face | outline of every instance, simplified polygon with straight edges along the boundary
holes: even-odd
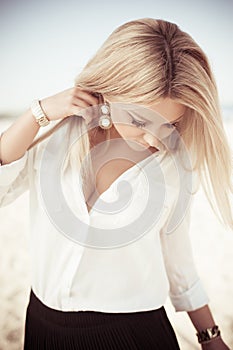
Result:
[[[110,104],[111,112],[111,116],[114,126],[112,133],[117,134],[125,140],[135,141],[130,143],[130,146],[139,144],[147,148],[153,147],[159,149],[160,140],[170,135],[176,128],[178,119],[181,119],[185,112],[186,108],[185,106],[172,100],[173,99],[165,98],[154,104],[146,105],[116,102],[107,100]]]

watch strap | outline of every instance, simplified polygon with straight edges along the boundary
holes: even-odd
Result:
[[[206,329],[196,333],[196,334],[198,338],[198,342],[201,343],[207,342],[211,340],[220,336],[220,331],[218,326],[216,325],[214,325],[214,326],[210,328],[206,328]]]
[[[30,106],[32,113],[35,118],[37,123],[41,126],[43,127],[49,124],[50,122],[48,118],[43,111],[41,107],[40,102],[39,100],[33,100]]]

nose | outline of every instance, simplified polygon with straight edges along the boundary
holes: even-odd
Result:
[[[149,144],[149,145],[153,147],[157,147],[159,143],[157,139],[153,136],[149,134],[144,134],[143,137],[144,141]]]

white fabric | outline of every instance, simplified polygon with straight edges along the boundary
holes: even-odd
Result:
[[[128,180],[133,188],[133,197],[130,204],[123,215],[117,214],[111,217],[93,209],[89,217],[81,190],[71,170],[67,171],[62,181],[64,195],[72,212],[92,227],[104,228],[123,227],[143,211],[148,197],[147,184],[143,171],[148,164],[151,168],[151,174],[155,180],[158,169],[158,163],[163,170],[166,186],[166,197],[162,213],[157,221],[145,235],[129,244],[109,249],[97,249],[76,243],[61,233],[49,218],[42,201],[38,172],[41,157],[48,138],[24,154],[21,158],[0,167],[0,203],[1,207],[8,205],[14,201],[18,196],[29,189],[30,193],[30,245],[32,280],[32,288],[34,292],[43,303],[52,308],[64,311],[72,311],[89,310],[107,312],[130,312],[151,310],[163,306],[169,294],[176,311],[191,311],[208,304],[209,300],[195,267],[189,237],[190,205],[182,222],[171,234],[167,234],[166,230],[177,196],[177,181],[170,156],[163,157],[163,152],[156,153],[140,162],[141,169],[136,165],[126,171],[100,197],[107,202],[116,200],[118,182],[123,179]],[[55,132],[59,142],[64,142],[60,133]]]

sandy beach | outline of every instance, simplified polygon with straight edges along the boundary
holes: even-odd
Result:
[[[0,210],[1,227],[0,240],[0,350],[22,350],[23,343],[25,318],[30,289],[30,265],[28,248],[29,240],[28,209],[29,197],[27,191],[9,205]],[[210,299],[210,305],[215,321],[220,327],[223,337],[229,346],[233,347],[233,303],[232,299],[233,293],[233,260],[232,256],[233,248],[233,232],[224,228],[214,215],[201,188],[194,201],[190,233],[196,265],[201,279]],[[168,298],[165,306],[167,313],[176,333],[182,350],[191,350],[200,349],[196,337],[194,328],[186,312],[175,312]],[[227,120],[224,125],[230,140],[233,134],[233,121]],[[13,120],[1,119],[0,124],[0,131],[4,130]]]

